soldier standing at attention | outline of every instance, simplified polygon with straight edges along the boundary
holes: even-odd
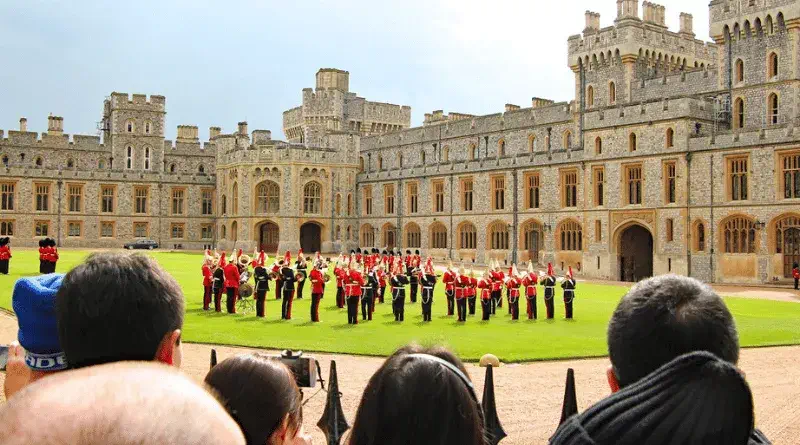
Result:
[[[0,274],[8,275],[9,271],[9,263],[12,256],[10,246],[9,248],[10,240],[9,236],[8,237],[0,238]]]
[[[230,314],[235,314],[235,303],[238,296],[238,290],[240,282],[240,274],[236,259],[232,257],[232,261],[225,265],[223,270],[224,276],[224,283],[227,295],[226,302],[227,312]]]
[[[296,292],[296,299],[303,299],[303,292],[305,281],[307,277],[307,260],[304,256],[302,248],[298,251],[298,257],[295,263],[296,273],[302,276],[302,279],[298,279],[297,287]]]
[[[407,259],[407,269],[409,278],[410,286],[410,300],[411,304],[416,303],[417,298],[418,286],[418,276],[414,272],[418,265],[416,263],[416,257],[412,255],[410,251],[407,251],[408,256]]]
[[[319,322],[319,307],[320,301],[323,297],[324,293],[325,275],[324,266],[322,262],[316,261],[313,264],[313,268],[310,274],[312,296],[312,300],[310,316],[312,322]]]
[[[432,264],[429,258],[423,271],[420,271],[420,280],[422,287],[421,298],[423,321],[429,322],[432,321],[432,308],[435,284],[436,284],[436,278]]]
[[[334,275],[336,279],[337,290],[336,295],[336,305],[339,309],[344,308],[345,304],[344,289],[344,279],[346,275],[343,266],[345,260],[342,254],[338,258],[334,267]]]
[[[527,305],[527,311],[528,319],[537,319],[537,289],[538,277],[534,271],[531,260],[528,264],[527,274],[522,278],[522,284],[525,288],[525,292]]]
[[[38,242],[39,246],[39,274],[46,274],[46,265],[45,267],[46,259],[46,240],[41,238]]]
[[[518,276],[518,272],[516,266],[512,266],[508,276],[505,281],[505,285],[508,291],[508,300],[511,313],[511,320],[519,320],[519,301],[520,293],[519,288],[521,284],[521,281]]]
[[[573,302],[575,295],[576,281],[573,276],[573,272],[571,266],[568,269],[567,275],[562,283],[563,295],[564,300],[565,308],[566,319],[573,319]]]
[[[546,308],[547,319],[554,319],[554,301],[556,280],[553,271],[552,263],[548,263],[548,269],[547,274],[541,281],[545,289],[544,300]]]
[[[793,266],[792,275],[794,279],[794,289],[797,290],[799,289],[800,281],[800,267],[798,263],[794,263]]]
[[[476,309],[476,295],[477,279],[475,278],[473,269],[471,267],[469,274],[469,285],[466,291],[468,307],[468,311],[469,315],[475,315]]]
[[[376,272],[379,286],[378,291],[378,301],[382,304],[384,303],[385,293],[387,283],[386,274],[386,270],[387,264],[384,260],[377,266],[377,270]]]
[[[212,286],[212,292],[214,300],[214,308],[215,312],[221,312],[221,300],[224,289],[224,268],[226,265],[225,252],[223,251],[220,256],[216,266],[212,272],[213,279]]]
[[[363,322],[367,320],[371,321],[374,308],[374,291],[377,286],[377,278],[374,271],[369,268],[370,267],[364,266],[365,277],[365,281],[362,287],[362,297],[361,302],[362,318]]]
[[[442,276],[442,280],[445,285],[445,291],[447,303],[447,315],[450,316],[454,315],[455,309],[455,286],[456,274],[452,265],[452,261],[450,261],[447,268]]]
[[[404,321],[404,311],[405,289],[405,285],[409,284],[409,281],[407,277],[404,273],[402,261],[395,261],[395,268],[392,273],[390,281],[392,296],[392,307],[395,320],[400,322]]]
[[[276,252],[275,261],[271,269],[275,277],[275,299],[280,300],[282,296],[281,293],[282,292],[281,271],[284,263],[279,260],[279,252]]]
[[[269,290],[269,284],[270,276],[265,266],[266,258],[265,254],[262,250],[258,255],[254,255],[253,268],[254,266],[254,279],[255,283],[254,290],[256,302],[256,307],[257,317],[265,317],[265,305],[266,295]]]
[[[347,302],[348,324],[358,324],[358,304],[362,294],[362,288],[365,284],[363,276],[359,269],[360,265],[357,263],[350,263],[345,288],[345,293]]]
[[[209,311],[212,297],[212,290],[213,276],[211,270],[213,263],[213,258],[210,254],[210,251],[207,250],[205,254],[203,264],[201,268],[201,272],[203,277],[203,286],[204,290],[203,301],[203,311]]]
[[[492,301],[491,314],[494,315],[496,314],[496,308],[502,307],[502,290],[504,278],[503,274],[500,270],[499,262],[495,259],[494,264],[491,271],[492,285]]]
[[[282,299],[282,314],[281,318],[285,320],[291,320],[291,311],[293,303],[295,289],[294,284],[296,277],[294,272],[290,265],[290,252],[286,251],[281,270],[280,277],[281,275]]]
[[[465,322],[466,320],[467,309],[466,300],[466,290],[469,286],[470,280],[468,276],[466,276],[463,264],[459,268],[457,279],[455,285],[455,296],[457,309],[458,319],[459,322]]]
[[[477,288],[480,289],[481,295],[480,295],[482,311],[482,320],[487,322],[490,318],[492,303],[492,281],[489,268],[477,282]]]

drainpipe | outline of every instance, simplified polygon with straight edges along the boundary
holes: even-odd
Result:
[[[714,177],[714,155],[711,153],[710,160],[710,178],[711,182],[710,187],[710,215],[709,228],[710,232],[709,237],[709,264],[711,273],[710,278],[710,282],[715,282],[715,269],[714,258],[716,241],[714,235],[714,228],[715,224],[714,219],[714,188],[715,184]]]
[[[684,238],[687,240],[686,248],[687,266],[687,276],[692,277],[692,243],[688,241],[692,238],[690,209],[691,211],[691,194],[690,189],[691,179],[691,167],[692,153],[686,153],[686,163],[687,169],[685,185],[687,197],[686,200],[686,212],[685,233],[688,235]],[[688,148],[688,136],[687,138],[687,150]]]
[[[513,241],[512,258],[512,264],[517,264],[518,246],[518,177],[518,173],[517,169],[512,170],[513,186],[513,222],[512,237]]]
[[[57,229],[57,246],[61,248],[61,227],[62,205],[62,187],[63,183],[62,179],[57,181],[58,191],[58,206]]]
[[[335,188],[335,172],[331,171],[331,214],[330,235],[331,245],[337,241],[335,238],[335,227],[336,223],[335,214],[335,201],[336,197]]]

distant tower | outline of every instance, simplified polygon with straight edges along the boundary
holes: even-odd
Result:
[[[106,146],[111,148],[112,159],[108,161],[113,170],[134,171],[147,171],[158,172],[162,171],[163,163],[165,101],[163,96],[151,95],[148,101],[147,95],[135,94],[130,97],[125,93],[115,93],[105,100],[101,128]]]

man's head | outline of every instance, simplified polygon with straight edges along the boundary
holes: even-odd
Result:
[[[9,445],[36,444],[44,445],[75,444],[89,445],[98,444],[125,445],[222,443],[229,444],[245,444],[243,436],[236,424],[217,401],[204,389],[178,371],[159,364],[129,362],[110,364],[60,373],[28,386],[0,407],[0,424],[6,434],[2,443]]]
[[[643,281],[634,286],[621,300],[610,320],[608,330],[608,345],[612,368],[609,372],[609,383],[614,391],[637,381],[678,356],[695,351],[707,351],[733,364],[738,363],[739,351],[738,335],[732,315],[721,298],[711,288],[692,278],[673,275],[664,275]]]
[[[181,358],[180,339],[184,310],[184,297],[177,282],[151,258],[140,254],[101,253],[93,255],[66,275],[56,298],[56,309],[58,320],[59,339],[70,367],[77,368],[118,361],[145,361],[156,360],[180,367]]]

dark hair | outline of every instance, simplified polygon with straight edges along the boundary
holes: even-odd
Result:
[[[738,363],[739,351],[738,335],[733,317],[723,301],[711,288],[692,278],[674,275],[664,275],[643,281],[634,286],[622,299],[613,314],[608,326],[608,344],[610,359],[620,385],[625,386],[635,382],[680,355],[695,351],[707,351],[733,364]]]
[[[349,438],[349,445],[386,445],[415,443],[438,444],[482,445],[486,443],[484,436],[482,411],[471,389],[468,375],[461,361],[449,351],[443,348],[427,349],[411,344],[396,351],[371,378],[363,394]],[[424,354],[447,361],[463,373],[463,377],[435,359],[428,360],[419,358],[416,354]]]
[[[248,444],[264,445],[281,425],[284,417],[288,415],[288,429],[290,437],[297,433],[302,424],[302,397],[291,371],[280,361],[254,354],[237,356],[227,359],[213,367],[205,377],[205,383],[212,388],[218,398],[241,428]]]
[[[184,297],[178,283],[150,257],[141,254],[99,253],[90,256],[66,275],[56,297],[56,309],[60,343],[71,368],[77,368],[118,361],[149,361],[155,358],[159,345],[166,334],[182,327],[184,310]]]

